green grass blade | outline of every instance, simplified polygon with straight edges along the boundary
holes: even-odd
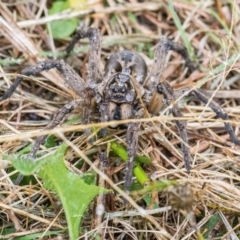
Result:
[[[173,18],[173,20],[180,33],[180,35],[183,41],[184,45],[187,49],[188,53],[189,53],[190,57],[195,59],[194,56],[194,51],[191,45],[187,35],[183,27],[179,17],[178,16],[177,12],[175,10],[173,5],[173,1],[172,0],[168,0],[168,7],[169,11],[171,14]]]

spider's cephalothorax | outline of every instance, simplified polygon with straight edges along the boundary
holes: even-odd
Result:
[[[190,158],[186,125],[184,120],[179,119],[182,115],[177,106],[176,99],[184,94],[189,96],[193,96],[204,104],[208,104],[218,117],[224,120],[228,120],[228,116],[217,103],[210,99],[208,95],[201,89],[192,89],[187,87],[174,91],[168,83],[160,80],[166,63],[166,57],[169,50],[172,50],[182,55],[190,72],[195,69],[195,65],[189,58],[185,47],[166,38],[162,38],[156,46],[154,60],[152,67],[148,74],[146,63],[140,55],[134,52],[125,50],[112,54],[106,64],[103,74],[102,74],[99,66],[100,58],[100,34],[98,30],[94,28],[89,28],[85,29],[80,29],[67,47],[67,52],[71,51],[78,40],[85,37],[89,38],[90,46],[88,68],[88,79],[85,81],[68,65],[62,60],[47,60],[26,68],[21,71],[21,75],[34,75],[52,68],[57,68],[64,78],[67,84],[79,95],[79,99],[73,101],[67,104],[55,114],[52,121],[47,125],[46,129],[51,129],[61,123],[66,115],[79,105],[83,108],[81,114],[83,124],[87,124],[90,122],[92,110],[97,111],[93,106],[94,101],[100,115],[101,122],[105,122],[113,120],[122,120],[135,119],[152,115],[159,115],[163,104],[168,106],[173,116],[178,118],[175,120],[180,136],[182,139],[181,145],[183,153],[183,159],[188,172],[190,169]],[[126,139],[128,156],[128,160],[126,170],[125,188],[128,192],[132,182],[132,172],[134,164],[134,158],[137,150],[138,142],[138,132],[140,123],[136,121],[128,123],[126,129]],[[225,127],[233,143],[240,146],[240,141],[235,134],[230,122],[224,121]],[[0,100],[0,102],[10,97],[22,80],[22,77],[17,77],[12,86],[8,89]],[[47,136],[42,136],[37,138],[28,156],[34,158],[40,146]],[[84,131],[88,137],[92,134],[89,130]],[[102,133],[103,137],[107,132],[103,129]]]
[[[119,73],[118,73],[113,76],[113,78],[106,87],[106,94],[103,96],[101,96],[102,100],[101,106],[100,107],[100,111],[104,110],[104,104],[106,107],[106,111],[103,111],[106,113],[104,117],[105,121],[114,120],[124,120],[128,119],[132,116],[133,108],[133,103],[135,99],[135,91],[130,79],[130,76],[125,74]]]
[[[111,55],[106,65],[105,70],[105,74],[103,82],[99,86],[98,90],[97,90],[99,106],[102,119],[102,121],[119,120],[125,120],[135,117],[133,116],[142,117],[142,112],[137,111],[142,108],[139,103],[138,98],[138,93],[136,88],[140,88],[138,84],[137,85],[138,80],[141,83],[146,76],[146,65],[142,58],[136,54],[132,52],[125,50]],[[142,94],[145,92],[141,89]],[[135,73],[136,77],[132,77]],[[137,82],[135,80],[137,78]]]

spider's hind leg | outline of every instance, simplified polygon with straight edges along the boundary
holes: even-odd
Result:
[[[60,124],[64,121],[68,114],[70,114],[80,103],[81,105],[81,100],[75,100],[71,102],[62,107],[58,112],[54,114],[53,118],[45,128],[44,130],[48,130],[52,129]],[[36,156],[37,152],[42,144],[43,144],[47,137],[47,135],[43,135],[36,138],[32,147],[30,150],[29,155],[28,153],[27,158],[34,160],[34,159]],[[23,176],[21,173],[14,182],[16,184],[14,185],[19,185],[23,178]]]
[[[189,172],[191,168],[190,161],[191,163],[191,159],[189,151],[188,140],[188,136],[186,126],[187,125],[185,120],[181,120],[177,119],[179,120],[175,120],[177,128],[178,128],[179,134],[182,140],[181,145],[185,167],[187,170]],[[165,82],[162,82],[158,84],[157,88],[157,92],[162,95],[164,96],[164,100],[167,105],[171,107],[171,113],[172,113],[174,117],[178,118],[183,116],[177,106],[177,105],[172,103],[175,99],[174,93],[172,88],[169,83]]]
[[[240,141],[236,135],[235,134],[232,125],[228,122],[229,118],[226,112],[213,100],[209,101],[210,98],[206,92],[200,89],[195,89],[190,92],[190,96],[191,95],[197,98],[197,99],[205,104],[209,104],[207,105],[216,113],[217,117],[222,119],[226,121],[224,121],[225,128],[229,135],[232,142],[235,144],[240,146]]]

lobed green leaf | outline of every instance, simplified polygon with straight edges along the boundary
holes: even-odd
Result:
[[[56,193],[59,197],[63,206],[67,221],[68,225],[69,237],[72,240],[76,240],[79,236],[79,226],[83,215],[85,211],[95,196],[101,193],[106,193],[109,191],[93,185],[89,185],[84,182],[76,173],[69,172],[63,161],[67,145],[64,144],[59,147],[55,153],[48,156],[40,160],[35,160],[19,158],[19,156],[12,156],[7,159],[11,159],[13,166],[22,174],[27,175],[35,173],[41,178],[43,179],[43,183],[44,187]],[[94,183],[92,175],[88,180],[88,182]]]

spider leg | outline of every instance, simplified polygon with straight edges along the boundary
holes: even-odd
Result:
[[[100,56],[101,44],[100,46],[101,40],[101,36],[99,30],[95,28],[80,28],[82,29],[78,29],[75,35],[72,40],[66,48],[66,52],[68,53],[72,50],[74,46],[80,39],[84,38],[88,38],[89,39],[90,47],[89,52],[88,73],[88,85],[90,86],[91,84],[95,85],[100,79],[101,78],[100,73],[100,69],[99,65],[100,61]]]
[[[191,60],[188,54],[186,47],[181,44],[178,43],[170,40],[168,39],[167,38],[167,43],[166,45],[168,49],[176,52],[182,56],[182,57],[185,61],[186,67],[188,67],[189,72],[193,72],[197,67],[195,63]]]
[[[51,122],[46,126],[44,130],[52,129],[63,122],[67,115],[78,106],[81,102],[81,100],[75,100],[67,104],[63,107],[56,113],[55,113]],[[27,154],[27,158],[32,159],[36,158],[36,154],[40,147],[47,137],[47,135],[43,135],[36,138],[34,143],[28,155]],[[23,178],[23,174],[19,174],[17,178],[14,182],[15,185],[19,185]]]
[[[126,138],[127,146],[128,160],[126,168],[125,186],[125,190],[128,194],[132,183],[133,172],[134,160],[138,144],[138,137],[139,123],[131,123],[128,125]]]
[[[126,136],[127,150],[128,156],[128,160],[126,165],[126,169],[125,180],[124,188],[127,194],[129,194],[129,191],[132,184],[133,171],[134,163],[134,157],[135,159],[138,143],[138,133],[140,125],[140,123],[138,122],[133,122],[128,124],[127,132]],[[144,113],[144,108],[140,106],[139,107],[137,111],[134,115],[133,117],[137,119],[143,117]],[[124,205],[126,203],[125,199],[124,201]]]
[[[185,162],[185,167],[189,173],[190,169],[191,171],[191,166],[190,164],[191,160],[189,151],[188,142],[188,136],[186,128],[186,121],[182,120],[175,120],[179,133],[180,136],[183,141],[182,143],[181,141],[181,146],[183,154],[184,164]],[[183,116],[178,108],[174,105],[171,112],[172,112],[173,116],[178,118]]]
[[[26,76],[35,75],[44,71],[49,70],[53,68],[57,68],[58,70],[63,76],[66,82],[81,98],[78,100],[73,101],[67,104],[62,108],[54,115],[53,120],[49,123],[45,129],[51,129],[58,125],[63,121],[64,117],[68,114],[78,105],[82,102],[83,94],[85,87],[86,89],[86,84],[84,80],[67,64],[62,60],[47,60],[26,68],[21,71],[21,74]],[[39,136],[36,140],[28,156],[31,158],[34,158],[40,146],[46,138],[46,136]],[[12,89],[16,88],[23,78],[18,76],[15,81],[11,88],[5,94],[0,100],[0,101],[10,97],[12,93]]]
[[[196,65],[190,58],[187,52],[187,49],[182,45],[172,41],[164,37],[158,42],[158,43],[155,48],[154,61],[152,68],[148,77],[144,83],[145,86],[153,93],[155,90],[160,80],[164,70],[166,63],[167,54],[169,50],[172,50],[180,54],[184,59],[190,73],[196,69]]]
[[[35,75],[44,71],[51,70],[49,69],[57,68],[58,70],[63,76],[67,84],[81,97],[83,97],[83,92],[86,86],[85,81],[67,64],[62,60],[47,60],[26,68],[21,71],[21,74],[27,76]],[[65,105],[59,112],[54,115],[53,121],[48,124],[46,128],[46,129],[50,129],[58,125],[61,121],[61,117],[64,118],[64,116],[72,111],[76,105],[78,105],[80,100],[77,100]],[[23,77],[17,77],[13,84],[0,100],[1,101],[2,101],[10,97],[13,92],[16,88],[18,84],[22,81]],[[42,143],[46,138],[46,136],[39,136],[41,137],[37,138],[35,143],[29,155],[29,157],[33,158],[36,154],[37,151]]]
[[[186,171],[190,171],[191,168],[190,163],[191,159],[189,151],[188,142],[188,137],[186,127],[186,121],[182,120],[175,120],[179,133],[180,136],[183,141],[181,142],[181,146],[183,154],[184,164],[185,162],[185,168],[188,170]],[[172,106],[171,111],[174,117],[178,117],[176,118],[182,117],[182,115],[180,111],[176,105],[171,102],[175,100],[174,96],[174,92],[171,86],[166,82],[162,82],[158,84],[157,88],[157,92],[162,95],[164,96],[164,100],[169,107],[172,103]]]
[[[175,99],[177,99],[184,95],[191,97],[191,96],[207,105],[216,113],[217,117],[222,119],[225,120],[229,120],[229,118],[226,112],[213,100],[209,101],[211,97],[211,95],[210,95],[203,90],[201,89],[192,89],[189,87],[183,87],[178,89],[177,88],[174,92]],[[232,125],[228,122],[224,122],[225,128],[228,133],[230,137],[231,141],[237,145],[240,145],[240,141],[236,135],[235,134]],[[187,95],[185,94],[188,93]]]
[[[67,64],[62,60],[45,60],[47,61],[39,62],[38,64],[28,67],[24,68],[21,72],[22,75],[28,76],[35,75],[44,71],[51,70],[49,69],[57,68],[58,70],[63,76],[66,82],[79,96],[83,96],[83,89],[84,91],[86,85],[84,80],[78,76],[78,74]],[[0,102],[10,97],[14,91],[23,79],[23,77],[17,77],[13,84],[12,85],[0,99]]]
[[[63,123],[68,114],[70,114],[78,105],[82,103],[82,99],[78,99],[78,100],[71,101],[71,102],[63,106],[58,112],[54,114],[53,118],[49,123],[44,129],[45,130],[49,130],[54,128],[60,124]],[[44,142],[47,137],[47,135],[43,135],[38,137],[37,137],[28,155],[29,158],[35,158],[36,154],[39,149],[41,144]]]
[[[148,91],[145,97],[148,103],[148,110],[150,113],[155,115],[158,114],[162,107],[162,104],[165,103],[169,106],[171,105],[171,111],[174,117],[178,117],[182,116],[177,106],[171,103],[175,100],[175,98],[173,90],[170,85],[166,82],[161,81],[161,79],[166,63],[167,54],[170,49],[178,53],[184,58],[186,66],[188,67],[189,73],[196,69],[196,65],[192,62],[189,56],[186,48],[182,45],[172,41],[164,37],[158,43],[155,48],[154,61],[152,68],[148,77],[145,81],[144,85]],[[186,122],[182,120],[176,120],[176,124],[179,131],[180,137],[184,140],[181,144],[186,169],[190,172],[190,157],[188,143],[188,138],[186,128]]]
[[[224,121],[225,128],[229,135],[232,142],[237,145],[240,145],[240,141],[236,135],[235,134],[232,125],[228,122],[229,118],[226,112],[213,100],[209,101],[209,97],[207,93],[204,90],[198,89],[191,91],[190,95],[195,97],[199,100],[205,104],[209,104],[207,105],[216,113],[217,117],[222,119],[225,120],[226,120],[226,122]]]
[[[100,104],[100,108],[101,122],[105,122],[109,121],[108,110],[108,108],[112,106],[115,103],[108,103],[104,102]],[[100,137],[105,137],[107,134],[107,129],[108,128],[105,127],[101,128],[100,132],[99,136],[100,134]]]
[[[89,124],[91,112],[92,106],[92,100],[95,95],[95,91],[91,88],[87,87],[85,90],[83,99],[82,110],[82,124]],[[90,139],[89,140],[89,142],[92,146],[93,142],[93,139],[91,138],[88,137],[90,137],[91,133],[91,131],[90,129],[86,129],[84,130],[86,137]]]
[[[10,87],[4,94],[0,99],[0,103],[1,102],[11,97],[11,96],[16,89],[18,87],[22,80],[22,77],[17,77],[14,82]]]
[[[101,38],[99,30],[94,28],[80,28],[82,29],[78,29],[75,35],[72,40],[66,48],[66,52],[68,53],[73,49],[75,44],[81,39],[84,38],[88,38],[89,40],[90,46],[89,53],[88,72],[88,76],[87,85],[84,91],[84,97],[82,117],[82,123],[84,124],[88,124],[90,120],[91,109],[92,103],[92,99],[95,95],[97,84],[101,79],[100,69],[99,65],[100,61],[100,53],[101,45],[100,47],[101,39]],[[85,133],[88,138],[91,134],[91,133],[90,129],[86,129]],[[90,139],[90,144],[93,144],[93,139]]]

